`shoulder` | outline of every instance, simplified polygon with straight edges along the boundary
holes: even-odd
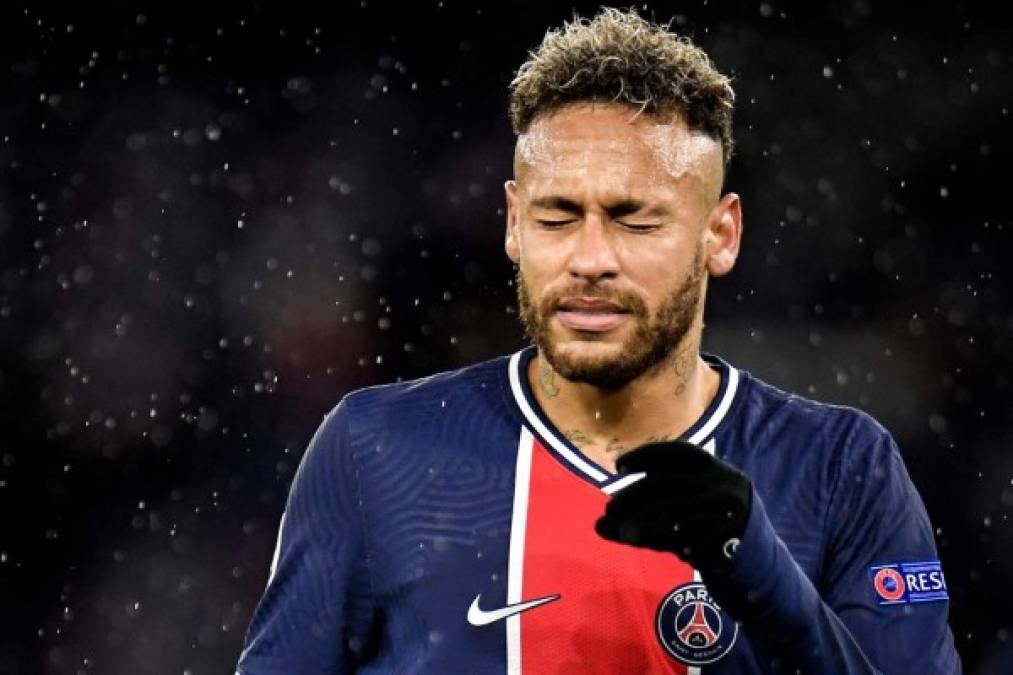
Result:
[[[425,377],[404,381],[371,386],[355,390],[346,394],[337,407],[355,411],[359,414],[367,414],[371,409],[396,407],[434,401],[442,404],[448,397],[458,400],[479,390],[485,390],[494,385],[500,384],[499,380],[506,378],[508,356],[500,356],[483,362],[457,369],[440,372]]]
[[[854,407],[820,401],[780,389],[745,371],[740,371],[743,391],[740,412],[746,433],[780,440],[797,439],[812,445],[840,448],[867,447],[880,444],[890,439],[890,434],[880,422],[867,412]]]
[[[462,368],[441,372],[422,378],[361,388],[347,393],[328,415],[340,419],[353,431],[394,427],[402,428],[425,424],[432,421],[435,415],[445,416],[461,410],[472,412],[478,407],[502,399],[503,386],[506,381],[509,356],[501,356]]]
[[[801,481],[817,489],[827,498],[847,476],[869,477],[874,474],[903,472],[903,462],[890,432],[869,413],[854,407],[815,400],[774,386],[747,372],[739,370],[741,390],[730,426],[729,447],[733,460],[769,482],[771,491],[791,493],[793,484]]]

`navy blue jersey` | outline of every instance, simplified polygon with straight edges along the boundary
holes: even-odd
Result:
[[[947,595],[928,517],[890,435],[868,415],[850,408],[821,404],[781,391],[715,357],[704,357],[722,378],[715,400],[683,437],[747,472],[754,484],[753,508],[731,572],[748,587],[762,618],[739,625],[713,600],[701,575],[674,555],[617,544],[599,538],[592,527],[623,480],[589,460],[540,411],[525,375],[534,347],[513,355],[416,381],[374,387],[350,393],[327,415],[311,441],[294,480],[282,523],[268,587],[252,619],[238,670],[242,675],[381,674],[555,675],[560,674],[774,673],[785,667],[808,673],[959,674],[960,664],[947,623]]]

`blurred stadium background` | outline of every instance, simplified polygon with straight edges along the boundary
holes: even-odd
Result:
[[[502,181],[509,176],[512,138],[504,108],[511,73],[548,28],[596,4],[425,0],[412,5],[367,0],[331,3],[81,3],[75,10],[15,1],[0,10],[0,457],[0,673],[225,673],[234,665],[249,616],[262,590],[287,487],[306,443],[324,413],[352,388],[463,366],[521,347],[509,265],[502,252]],[[693,0],[642,5],[641,12],[695,38],[736,81],[738,151],[727,186],[745,199],[744,251],[735,273],[711,286],[704,346],[785,389],[869,410],[894,433],[935,524],[951,595],[951,625],[969,674],[1013,673],[1013,424],[1013,292],[1010,191],[1013,36],[997,10],[972,2],[889,8],[863,0],[830,4]]]

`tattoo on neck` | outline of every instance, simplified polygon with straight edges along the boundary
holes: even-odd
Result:
[[[540,363],[538,366],[538,373],[537,378],[540,388],[547,397],[552,398],[556,397],[560,392],[558,385],[556,382],[556,376],[554,370],[546,364]]]
[[[627,448],[625,444],[621,442],[618,438],[614,438],[608,442],[605,449],[606,453],[611,454],[616,453],[620,453],[624,452]]]
[[[698,350],[695,341],[688,344],[676,354],[672,362],[672,366],[679,379],[674,393],[678,396],[683,394],[686,388],[688,382],[691,369],[695,362]]]
[[[574,445],[582,450],[594,447],[597,442],[584,432],[578,429],[570,429],[563,432],[564,436]],[[621,454],[632,448],[628,444],[622,441],[618,437],[614,437],[606,443],[604,450],[606,454]],[[679,438],[679,434],[667,433],[651,435],[638,445],[645,445],[650,443],[670,441]]]
[[[581,431],[576,429],[572,429],[563,433],[573,444],[579,448],[583,448],[594,444],[594,441]]]

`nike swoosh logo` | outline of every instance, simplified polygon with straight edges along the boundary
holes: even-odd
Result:
[[[481,595],[476,596],[468,610],[467,619],[472,626],[483,626],[520,613],[541,605],[558,600],[561,596],[556,594],[506,606],[501,608],[489,611],[484,610],[479,607]]]

